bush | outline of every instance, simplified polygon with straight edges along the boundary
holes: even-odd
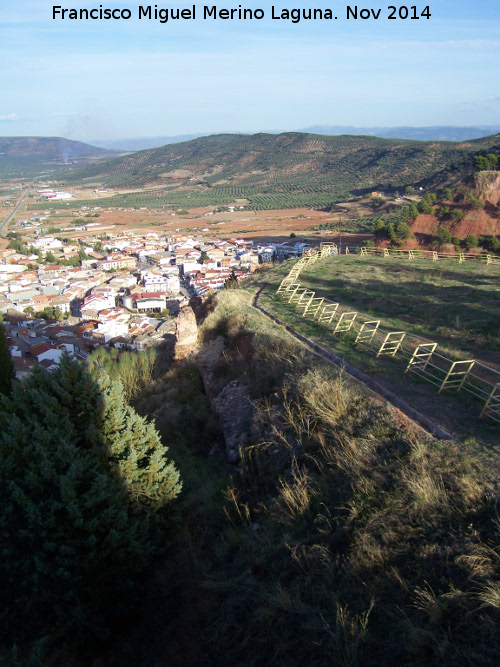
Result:
[[[469,234],[465,239],[465,246],[467,250],[478,247],[479,243],[478,238],[473,234]]]
[[[396,245],[403,245],[405,241],[413,236],[410,228],[406,222],[401,221],[396,223],[389,223],[387,226],[387,231],[389,239]]]
[[[486,250],[497,254],[500,253],[500,238],[493,236],[488,237],[482,237],[479,241],[481,246]]]
[[[441,206],[438,212],[438,218],[443,219],[444,219],[450,216],[452,211],[451,207],[447,205],[442,205],[444,206]]]
[[[475,169],[479,171],[486,170],[498,170],[500,167],[500,156],[493,154],[488,154],[485,156],[478,156],[474,157],[474,165]]]
[[[439,245],[443,245],[451,243],[452,239],[451,233],[448,229],[444,227],[440,227],[438,230],[438,243]]]
[[[465,196],[465,199],[469,204],[473,210],[480,210],[484,208],[485,204],[481,201],[473,196],[469,191]]]
[[[430,202],[424,198],[418,205],[418,209],[421,213],[426,214],[432,214],[433,212],[433,208]]]
[[[387,228],[385,223],[383,219],[378,218],[372,223],[371,228],[372,233],[377,237],[384,238],[387,234]]]
[[[458,223],[459,222],[465,217],[465,213],[459,209],[454,209],[451,213],[451,218],[454,222]]]

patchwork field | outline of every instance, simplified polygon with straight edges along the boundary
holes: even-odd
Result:
[[[94,206],[100,206],[97,212],[92,208],[85,212],[92,216],[98,212],[98,217],[88,222],[97,222],[103,227],[114,226],[113,234],[132,231],[166,233],[185,232],[210,237],[227,238],[233,236],[278,242],[287,240],[293,233],[298,238],[311,241],[316,244],[328,240],[338,241],[339,216],[335,213],[305,208],[257,211],[239,211],[214,213],[213,207],[204,207],[174,212],[156,208],[139,209],[135,210],[117,208],[109,210],[103,207],[101,200],[94,200]],[[18,213],[17,218],[47,216],[46,225],[64,229],[64,236],[79,236],[80,232],[68,232],[74,219],[83,217],[75,208],[83,203],[77,200],[57,208],[44,202],[34,204],[31,199],[28,204]],[[363,239],[372,238],[361,218],[357,221],[343,221],[343,239],[351,245],[359,244]],[[101,233],[96,226],[95,234]]]

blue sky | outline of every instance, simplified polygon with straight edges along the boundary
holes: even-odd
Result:
[[[242,7],[265,10],[265,20],[243,21],[202,20],[203,4],[196,3],[196,21],[137,21],[139,3],[74,0],[19,0],[7,3],[0,1],[0,136],[31,135],[56,135],[84,141],[208,132],[291,130],[319,124],[361,126],[500,125],[500,3],[496,0],[436,0],[430,3],[431,20],[387,20],[387,4],[363,2],[357,8],[382,8],[380,20],[346,20],[346,2],[275,2],[275,14],[284,9],[332,8],[337,21],[300,21],[270,20],[272,2],[261,0],[241,1]],[[79,21],[51,19],[54,1],[65,7],[130,8],[133,18],[126,21]],[[158,8],[192,7],[192,3],[159,2]],[[217,9],[239,7],[237,2],[217,4]]]

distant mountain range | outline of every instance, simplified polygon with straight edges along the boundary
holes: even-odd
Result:
[[[165,136],[144,138],[137,138],[113,140],[98,140],[92,141],[92,145],[107,149],[125,151],[131,152],[164,146],[164,145],[180,143],[204,136],[209,136],[210,133],[196,133],[196,134],[169,136]]]
[[[306,128],[300,131],[328,135],[337,135],[346,134],[375,136],[383,138],[409,139],[413,140],[430,141],[465,141],[484,137],[496,134],[500,132],[500,126],[455,127],[451,126],[419,127],[379,127],[361,128],[345,126],[313,126]]]
[[[408,139],[426,141],[464,141],[489,136],[500,132],[500,125],[494,126],[461,127],[447,126],[423,127],[365,127],[317,125],[298,130],[300,132],[324,135],[364,135],[385,138]],[[205,136],[210,136],[210,133],[196,133],[196,134],[113,140],[102,140],[91,141],[93,145],[103,148],[124,151],[135,151],[160,147],[165,145],[179,143]],[[267,133],[279,134],[279,131]],[[252,134],[244,132],[240,134]]]
[[[59,137],[24,137],[0,137],[0,172],[20,170],[34,171],[46,168],[61,167],[65,165],[87,165],[99,160],[115,157],[123,153],[123,151],[108,150],[83,143],[78,141],[74,141]]]

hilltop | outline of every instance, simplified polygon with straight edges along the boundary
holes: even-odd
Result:
[[[446,180],[445,172],[459,170],[467,164],[470,156],[500,144],[499,135],[460,143],[446,142],[427,142],[381,138],[370,136],[326,136],[303,133],[261,134],[251,136],[227,134],[215,135],[137,152],[77,171],[68,176],[68,181],[104,181],[117,187],[127,187],[166,183],[185,178],[196,177],[209,186],[216,186],[231,181],[241,184],[268,184],[276,186],[286,181],[299,182],[312,177],[328,177],[334,174],[343,185],[367,188],[390,184],[397,187],[410,182],[415,183],[439,177]]]
[[[366,127],[318,125],[292,131],[325,135],[366,135],[386,138],[407,139],[430,141],[463,141],[483,137],[494,134],[500,131],[500,126],[460,127],[456,126],[418,127]],[[183,142],[200,137],[212,135],[211,131],[199,133],[169,136],[159,136],[98,140],[92,141],[93,145],[109,149],[115,149],[123,151],[135,151],[160,147],[165,145]],[[269,134],[279,134],[281,131],[268,131]],[[242,134],[251,134],[244,131]]]
[[[455,239],[465,239],[469,234],[478,237],[497,237],[500,233],[500,222],[498,205],[500,201],[500,171],[480,171],[471,174],[456,188],[453,196],[448,200],[443,200],[436,205],[426,209],[420,205],[420,212],[411,225],[411,229],[416,238],[416,241],[409,240],[406,246],[436,243],[438,234],[440,229],[447,229]]]
[[[407,139],[429,141],[462,141],[479,138],[498,133],[500,129],[500,126],[486,126],[470,127],[448,126],[414,127],[408,126],[404,127],[368,127],[364,128],[340,126],[317,125],[306,128],[300,131],[329,135],[349,134],[356,135],[361,134],[386,138]]]

